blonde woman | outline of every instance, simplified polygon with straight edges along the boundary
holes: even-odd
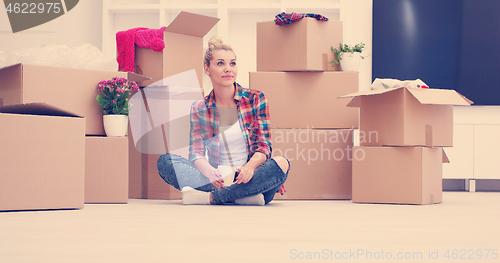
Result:
[[[211,93],[204,98],[193,103],[190,114],[191,120],[190,137],[189,160],[177,155],[168,153],[161,156],[158,160],[158,170],[161,177],[169,184],[182,191],[182,198],[183,204],[224,204],[231,203],[251,205],[263,205],[268,203],[273,199],[275,194],[284,190],[283,185],[287,177],[289,169],[289,164],[288,160],[280,156],[272,158],[271,153],[269,110],[266,97],[262,92],[241,87],[236,81],[238,70],[235,53],[230,46],[223,43],[219,37],[211,37],[204,59],[204,71],[210,77],[213,87]]]

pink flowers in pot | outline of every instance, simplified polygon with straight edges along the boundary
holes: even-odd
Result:
[[[128,116],[129,112],[129,106],[128,101],[131,95],[132,95],[139,90],[138,86],[134,81],[130,81],[125,78],[115,77],[110,80],[101,81],[97,84],[97,89],[102,93],[96,97],[97,102],[103,109],[103,115],[117,114],[126,115]]]

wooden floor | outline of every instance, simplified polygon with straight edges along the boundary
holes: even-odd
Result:
[[[410,205],[355,204],[350,201],[274,201],[265,207],[237,206],[185,206],[177,201],[131,199],[127,205],[87,205],[81,210],[19,212],[0,213],[0,263],[21,262],[39,263],[76,262],[115,262],[119,263],[134,262],[314,262],[500,262],[500,193],[443,192],[443,204],[422,206]]]

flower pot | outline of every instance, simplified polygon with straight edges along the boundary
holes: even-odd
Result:
[[[342,59],[340,60],[340,64],[342,71],[358,71],[361,57],[361,55],[359,52],[349,53],[348,52],[342,54]]]
[[[128,116],[126,115],[104,115],[103,118],[104,129],[107,136],[110,137],[124,137],[126,134],[128,126]]]

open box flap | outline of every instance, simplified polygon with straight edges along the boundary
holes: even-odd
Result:
[[[220,19],[218,18],[211,17],[182,11],[170,24],[165,30],[167,32],[175,33],[193,36],[198,37],[202,37],[206,35],[215,25]]]
[[[442,149],[442,163],[450,163],[449,159],[448,158],[444,149]]]
[[[20,114],[39,115],[50,116],[73,117],[82,117],[73,113],[56,107],[45,103],[28,103],[26,104],[17,104],[4,106],[0,107],[0,113]]]
[[[352,98],[352,100],[346,105],[349,107],[360,107],[359,102],[359,98],[362,96],[368,96],[386,93],[390,92],[401,88],[399,87],[397,88],[392,88],[380,90],[373,90],[361,91],[353,93],[338,97],[339,98]]]
[[[466,106],[471,104],[472,102],[454,90],[442,89],[432,89],[410,88],[406,89],[422,104],[426,104],[449,105],[464,105]]]
[[[0,67],[0,71],[1,70],[12,67],[19,66],[21,65],[22,67],[22,63],[15,63],[17,64],[13,64],[2,67]]]
[[[352,107],[359,107],[359,98],[362,96],[368,96],[377,95],[390,92],[398,89],[405,88],[422,104],[452,105],[464,105],[466,106],[474,103],[465,97],[454,90],[440,89],[431,89],[413,88],[397,87],[399,88],[394,88],[374,90],[362,91],[345,95],[338,98],[353,98],[348,104],[347,106]]]
[[[140,82],[145,80],[149,80],[152,78],[142,75],[132,72],[127,72],[127,79],[131,81],[138,82]]]

